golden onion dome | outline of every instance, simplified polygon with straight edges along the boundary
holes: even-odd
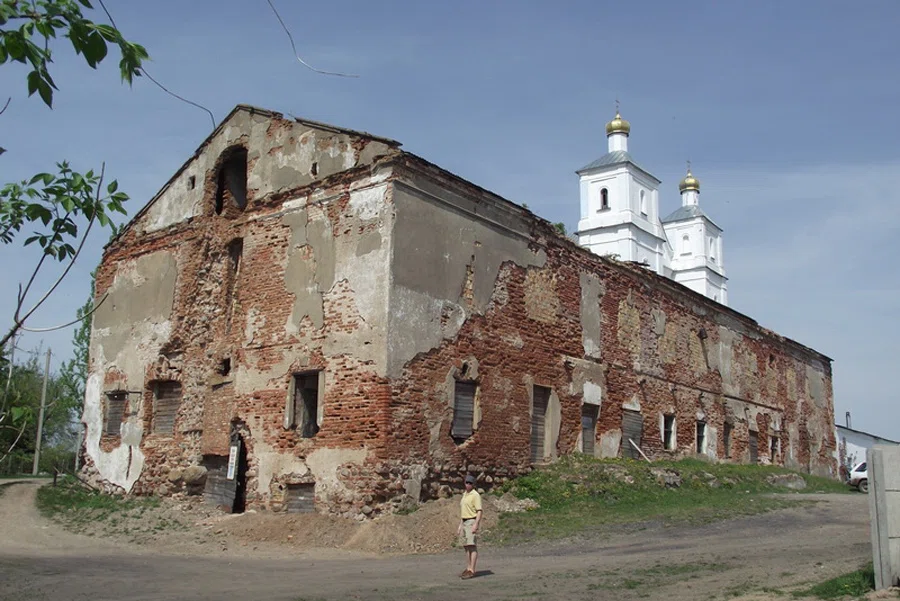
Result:
[[[629,122],[621,117],[618,111],[617,112],[615,118],[606,125],[606,132],[608,136],[614,133],[623,133],[627,136],[630,132],[631,127]]]
[[[683,193],[683,192],[690,190],[699,192],[700,186],[699,180],[692,175],[690,168],[689,168],[685,177],[681,181],[679,185],[679,191]]]

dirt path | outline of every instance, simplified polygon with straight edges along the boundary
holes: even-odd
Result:
[[[68,533],[43,519],[34,509],[35,483],[11,484],[0,498],[0,600],[217,600],[230,598],[293,601],[326,599],[421,600],[506,599],[591,600],[600,598],[680,600],[709,599],[787,599],[778,590],[823,580],[859,566],[869,553],[867,505],[864,495],[806,496],[819,502],[773,513],[695,527],[666,528],[650,525],[643,529],[611,534],[603,539],[565,541],[551,545],[482,550],[481,576],[461,582],[456,575],[462,568],[461,552],[384,558],[367,558],[331,550],[284,548],[284,559],[237,545],[227,553],[198,546],[193,554],[172,554],[169,549],[116,543]]]

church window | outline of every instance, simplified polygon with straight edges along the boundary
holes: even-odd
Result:
[[[681,254],[686,255],[691,254],[690,245],[690,237],[688,234],[684,234],[682,237]]]
[[[642,215],[646,216],[648,213],[646,203],[646,195],[644,190],[640,190],[640,211]]]
[[[603,210],[609,209],[608,189],[604,187],[600,191],[601,206],[600,209]]]
[[[710,237],[709,242],[709,257],[711,262],[714,263],[716,262],[715,253],[715,248],[714,239]]]

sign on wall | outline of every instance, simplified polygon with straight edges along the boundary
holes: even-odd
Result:
[[[229,480],[234,480],[239,452],[239,444],[234,444],[230,446],[229,458],[228,461],[226,478]]]

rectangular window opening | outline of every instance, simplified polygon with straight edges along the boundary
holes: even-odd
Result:
[[[531,425],[531,459],[532,463],[538,463],[544,461],[545,451],[545,431],[546,413],[551,392],[550,388],[535,385],[533,388],[533,405]]]
[[[582,453],[593,456],[595,451],[596,428],[599,406],[588,404],[584,404],[582,407],[581,423],[582,427]]]
[[[477,384],[473,382],[456,381],[454,392],[454,406],[453,421],[451,427],[451,436],[458,444],[471,437],[474,431],[474,402],[477,389]]]
[[[306,483],[304,484],[287,484],[285,498],[285,513],[315,513],[315,483]]]
[[[319,431],[318,419],[319,397],[319,371],[294,374],[294,424],[300,431],[301,438],[313,438]]]
[[[663,441],[665,450],[675,450],[675,415],[665,415],[663,419]]]
[[[622,415],[622,439],[620,443],[621,454],[623,458],[641,459],[641,455],[635,447],[635,445],[640,449],[642,442],[642,437],[643,417],[639,411],[627,410],[623,410]],[[633,440],[634,445],[630,444]]]
[[[754,464],[758,462],[758,432],[754,431],[749,431],[749,446],[750,462]]]
[[[731,444],[732,440],[733,424],[725,421],[723,432],[724,458],[731,458]]]
[[[174,381],[159,381],[154,384],[154,405],[152,429],[153,434],[173,434],[175,430],[175,422],[182,398],[182,387],[180,382]]]
[[[106,419],[104,421],[104,435],[117,436],[121,433],[121,425],[124,418],[127,401],[127,391],[112,391],[107,393]]]
[[[702,421],[698,421],[696,425],[696,452],[699,454],[704,454],[706,450],[706,428],[707,424]]]
[[[776,436],[772,436],[770,439],[770,458],[772,462],[775,462],[778,456],[779,448],[779,438]]]

